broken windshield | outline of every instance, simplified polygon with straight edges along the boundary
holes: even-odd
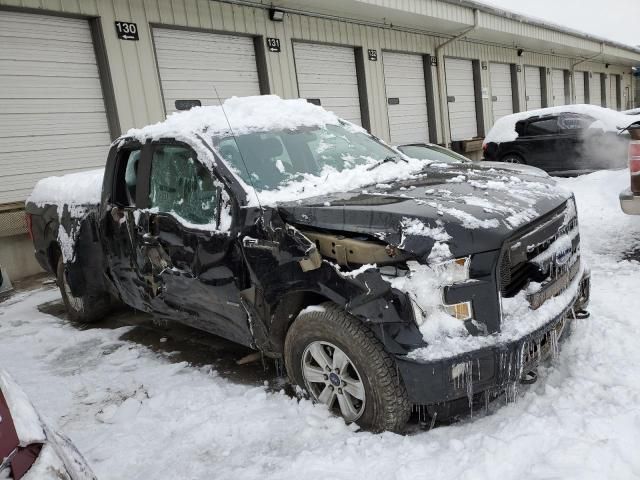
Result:
[[[389,158],[399,158],[398,154],[361,130],[347,124],[329,124],[323,127],[302,127],[292,130],[254,132],[236,136],[217,137],[213,139],[216,150],[245,182],[260,190],[274,190],[307,174],[319,176],[327,167],[339,172],[366,164],[374,165]]]

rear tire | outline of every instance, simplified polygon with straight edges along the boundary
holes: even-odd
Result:
[[[381,343],[369,329],[338,306],[330,302],[320,305],[324,308],[299,314],[287,333],[284,350],[285,364],[291,381],[307,391],[315,402],[324,403],[335,413],[367,430],[402,432],[410,415],[410,405],[407,393],[397,370],[394,359],[385,351]]]
[[[66,309],[70,320],[81,323],[94,323],[104,318],[110,310],[111,306],[111,300],[109,294],[99,293],[86,293],[80,297],[75,297],[72,293],[66,277],[66,271],[62,255],[58,260],[56,273],[58,286]]]
[[[501,162],[516,164],[524,164],[526,163],[523,158],[519,155],[515,154],[508,154],[501,158]]]

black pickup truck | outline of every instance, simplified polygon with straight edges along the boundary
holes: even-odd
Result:
[[[265,356],[283,359],[290,379],[313,399],[366,429],[402,431],[414,407],[440,418],[462,404],[469,406],[524,379],[534,378],[537,364],[558,351],[557,344],[571,320],[584,314],[589,298],[589,272],[581,262],[575,203],[571,194],[556,188],[551,177],[474,163],[447,164],[407,157],[360,129],[307,102],[267,96],[229,99],[223,107],[200,107],[170,116],[165,122],[129,132],[111,146],[104,172],[45,179],[36,187],[26,206],[37,259],[45,269],[56,274],[69,317],[82,322],[98,321],[115,302],[193,326],[261,351]]]

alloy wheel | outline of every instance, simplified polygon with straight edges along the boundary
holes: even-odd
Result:
[[[302,372],[307,389],[315,401],[326,404],[330,410],[340,414],[348,422],[353,422],[360,418],[365,410],[366,398],[364,386],[362,378],[350,358],[338,347],[328,342],[320,341],[314,341],[307,346],[302,355]]]

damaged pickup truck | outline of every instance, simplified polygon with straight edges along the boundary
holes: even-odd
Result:
[[[407,157],[357,127],[308,102],[266,96],[228,99],[222,107],[201,107],[171,115],[162,123],[130,131],[111,146],[105,170],[42,179],[26,204],[37,260],[47,270],[56,274],[69,317],[80,322],[98,321],[117,300],[161,318],[179,321],[258,350],[268,357],[284,360],[289,379],[336,413],[366,429],[401,431],[414,408],[440,418],[462,404],[468,406],[534,378],[538,363],[558,353],[558,344],[574,318],[585,316],[589,297],[589,273],[581,261],[576,209],[572,195],[557,188],[551,178],[537,170],[467,163],[449,164]]]

